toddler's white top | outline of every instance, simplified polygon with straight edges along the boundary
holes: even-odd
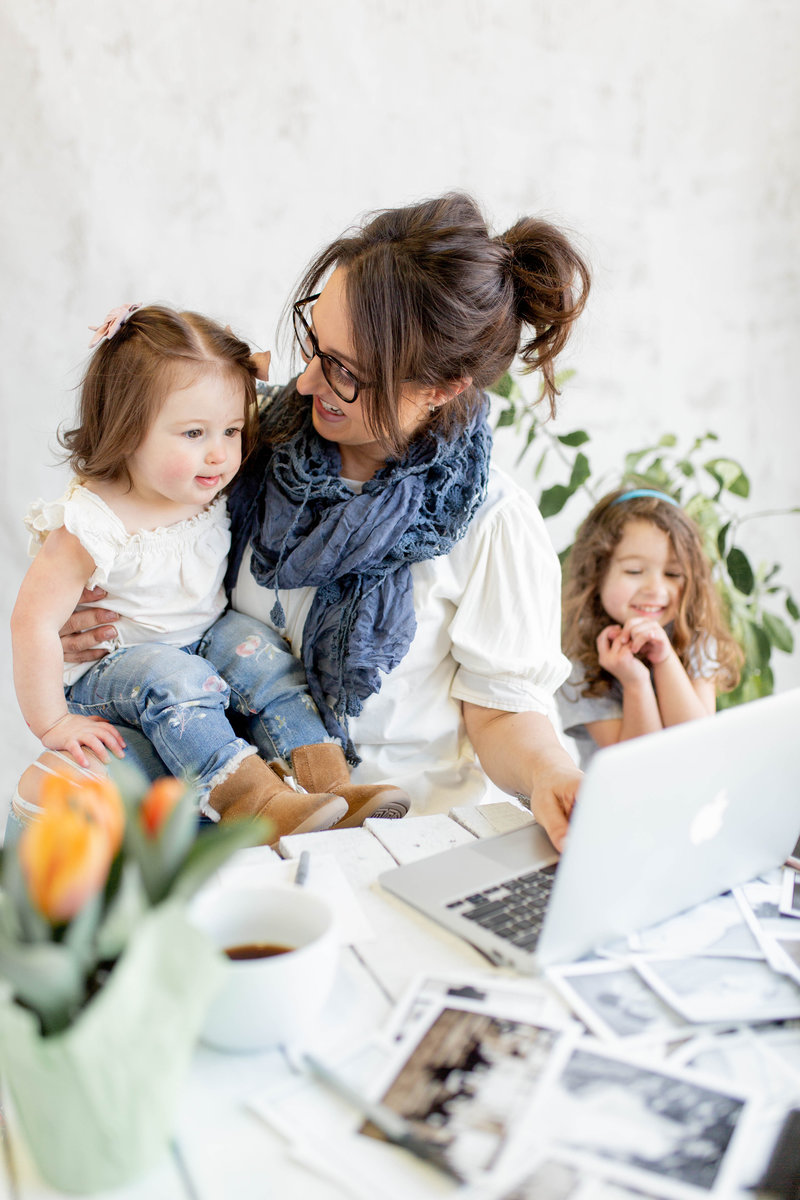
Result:
[[[51,503],[40,499],[32,504],[24,519],[31,538],[28,552],[34,557],[50,531],[63,526],[76,537],[97,565],[86,586],[100,586],[109,593],[102,606],[119,613],[117,638],[101,645],[108,649],[154,641],[181,646],[196,642],[226,608],[226,596],[222,586],[230,543],[230,529],[225,497],[217,497],[206,510],[193,517],[165,527],[129,533],[116,513],[97,495],[73,479],[63,496]],[[74,683],[93,664],[65,664],[64,684]]]
[[[417,630],[407,655],[394,670],[383,676],[381,690],[366,699],[362,713],[350,721],[350,733],[362,761],[352,774],[353,782],[390,781],[406,789],[412,799],[412,814],[446,812],[454,805],[475,804],[486,798],[489,783],[476,761],[464,727],[460,701],[512,712],[531,711],[554,715],[553,693],[569,672],[569,663],[560,650],[560,567],[543,520],[533,499],[500,470],[492,467],[487,497],[465,534],[448,554],[411,565]],[[244,558],[232,599],[234,608],[269,625],[274,593],[258,585],[251,575],[249,551]],[[304,623],[314,595],[313,587],[278,591],[287,621],[286,634],[296,655],[300,654]]]

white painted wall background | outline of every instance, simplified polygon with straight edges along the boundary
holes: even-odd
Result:
[[[458,187],[474,192],[500,231],[524,212],[541,212],[573,229],[595,268],[591,305],[568,358],[579,373],[563,397],[559,429],[585,426],[592,433],[594,465],[605,466],[668,429],[689,437],[712,428],[752,475],[754,508],[767,509],[800,503],[796,350],[800,310],[800,157],[800,6],[793,0],[312,0],[299,4],[269,0],[140,0],[112,5],[96,0],[4,0],[0,8],[0,100],[2,111],[0,258],[0,398],[2,402],[2,646],[0,807],[36,744],[15,709],[6,620],[27,561],[21,516],[30,497],[57,495],[66,473],[54,463],[54,428],[71,415],[74,387],[86,358],[87,326],[123,300],[162,301],[214,314],[260,347],[274,346],[276,322],[292,285],[311,254],[363,213]],[[797,517],[753,523],[747,546],[754,558],[777,559],[800,600]],[[779,689],[800,683],[800,654],[777,661]],[[511,463],[514,449],[504,436],[497,457]],[[278,354],[273,378],[287,377],[288,367]]]

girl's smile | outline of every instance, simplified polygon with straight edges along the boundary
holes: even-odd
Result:
[[[633,519],[626,524],[622,536],[613,553],[600,589],[600,600],[605,611],[612,620],[621,625],[634,617],[646,617],[656,620],[663,628],[675,619],[684,587],[685,577],[669,537],[665,532],[647,520]]]

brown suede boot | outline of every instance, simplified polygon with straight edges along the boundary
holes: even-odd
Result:
[[[334,827],[340,829],[360,826],[369,817],[399,818],[406,815],[410,804],[409,796],[398,787],[389,784],[369,785],[354,785],[350,783],[349,768],[342,749],[337,743],[321,743],[297,748],[291,754],[293,776],[299,785],[310,792],[330,790],[345,798],[348,804],[348,811]]]
[[[274,845],[284,835],[328,830],[348,812],[348,804],[344,798],[334,793],[312,794],[298,792],[290,787],[256,754],[245,758],[233,773],[211,790],[208,799],[210,806],[219,813],[221,821],[258,816],[268,818],[274,828],[267,844]]]

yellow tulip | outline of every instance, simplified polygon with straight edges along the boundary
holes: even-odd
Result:
[[[83,812],[87,820],[102,827],[106,830],[114,855],[121,846],[125,820],[125,811],[117,786],[108,778],[92,778],[86,777],[72,778],[62,775],[46,775],[42,781],[39,802],[46,809],[53,807],[66,807]]]
[[[44,810],[40,818],[29,826],[21,835],[18,847],[18,857],[32,903],[45,918],[55,925],[70,921],[83,907],[88,900],[103,888],[116,851],[107,826],[91,817],[88,809],[76,804],[52,802]]]

